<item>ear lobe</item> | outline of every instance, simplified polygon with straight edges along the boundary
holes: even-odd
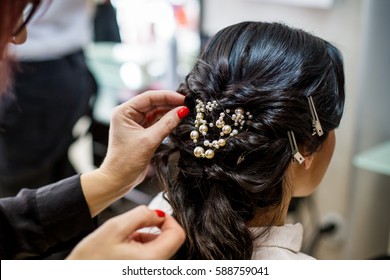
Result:
[[[303,163],[305,170],[307,170],[311,168],[312,163],[314,159],[314,156],[312,155],[308,156],[306,156],[304,161]]]

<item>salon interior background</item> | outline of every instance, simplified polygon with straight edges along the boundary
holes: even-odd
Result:
[[[390,47],[389,17],[390,1],[384,0],[290,0],[205,0],[201,1],[165,0],[172,3],[194,2],[189,9],[193,9],[195,15],[183,30],[168,29],[166,21],[167,36],[181,34],[173,44],[169,44],[163,57],[168,59],[167,64],[177,65],[175,73],[164,77],[165,86],[175,89],[177,81],[188,71],[201,43],[196,37],[200,34],[207,37],[212,35],[225,26],[245,20],[266,21],[280,21],[313,33],[335,44],[343,53],[345,65],[346,85],[346,100],[345,113],[340,127],[337,131],[337,143],[335,153],[327,174],[313,198],[312,203],[318,213],[317,225],[327,220],[335,220],[339,227],[334,236],[324,237],[318,245],[315,256],[320,259],[366,259],[389,253],[390,205],[390,187],[389,166],[387,166],[387,175],[356,166],[354,162],[359,154],[390,140],[389,110],[390,98],[389,88],[390,58],[388,51]],[[85,162],[85,153],[90,153],[89,141],[79,142],[70,150],[81,171],[91,168],[92,160]],[[123,1],[111,1],[116,4],[118,20],[122,34],[126,28],[123,19],[125,1],[129,6],[144,3],[162,2],[161,0]],[[136,83],[143,79],[143,72],[130,62],[121,73],[131,73],[135,79],[129,81],[123,86],[132,87]],[[109,117],[109,107],[118,101],[106,96],[100,101],[100,118],[104,119]],[[183,51],[181,43],[187,46],[182,54],[177,56],[172,60],[169,56],[172,52]],[[165,70],[156,65],[150,69],[154,74]],[[91,49],[95,57],[101,55],[104,50]],[[103,83],[113,83],[102,76]],[[121,92],[116,94],[121,98],[127,98]],[[154,38],[142,38],[149,41]]]

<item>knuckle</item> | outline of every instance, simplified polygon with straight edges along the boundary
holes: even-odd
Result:
[[[114,232],[119,230],[121,227],[117,220],[119,220],[115,217],[113,218],[112,218],[108,220],[104,223],[104,226],[109,229],[111,230],[109,231],[114,231]]]
[[[149,216],[151,212],[151,211],[148,207],[144,205],[141,205],[137,207],[137,211],[139,211],[139,213],[145,216]]]
[[[176,123],[173,117],[168,117],[165,124],[166,126],[166,128],[168,133],[173,130],[176,127]]]

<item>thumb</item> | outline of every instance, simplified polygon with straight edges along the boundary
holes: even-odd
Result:
[[[165,221],[165,213],[159,210],[150,210],[147,206],[141,205],[129,211],[115,217],[107,221],[107,227],[111,232],[115,228],[120,237],[128,235],[142,228],[156,226],[158,226]]]
[[[160,143],[175,129],[182,119],[188,115],[189,111],[187,107],[183,106],[182,107],[178,107],[168,112],[158,121],[150,127],[148,129],[151,137],[155,139]]]

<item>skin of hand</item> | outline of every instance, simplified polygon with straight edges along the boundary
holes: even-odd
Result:
[[[69,260],[79,260],[83,259],[94,260],[100,260],[139,259],[168,259],[172,257],[184,242],[185,238],[184,231],[174,219],[174,218],[158,210],[154,211],[145,206],[140,206],[107,221],[98,229],[83,239],[73,250],[67,258]],[[140,228],[156,226],[161,229],[161,234],[152,234],[136,232]]]
[[[92,216],[95,216],[113,202],[124,195],[144,179],[151,159],[156,150],[164,139],[180,122],[180,117],[184,118],[188,111],[187,107],[181,106],[184,102],[184,96],[178,93],[171,91],[159,90],[161,91],[148,91],[139,95],[116,107],[113,111],[110,125],[108,151],[106,156],[101,166],[96,170],[81,175],[81,185]]]

